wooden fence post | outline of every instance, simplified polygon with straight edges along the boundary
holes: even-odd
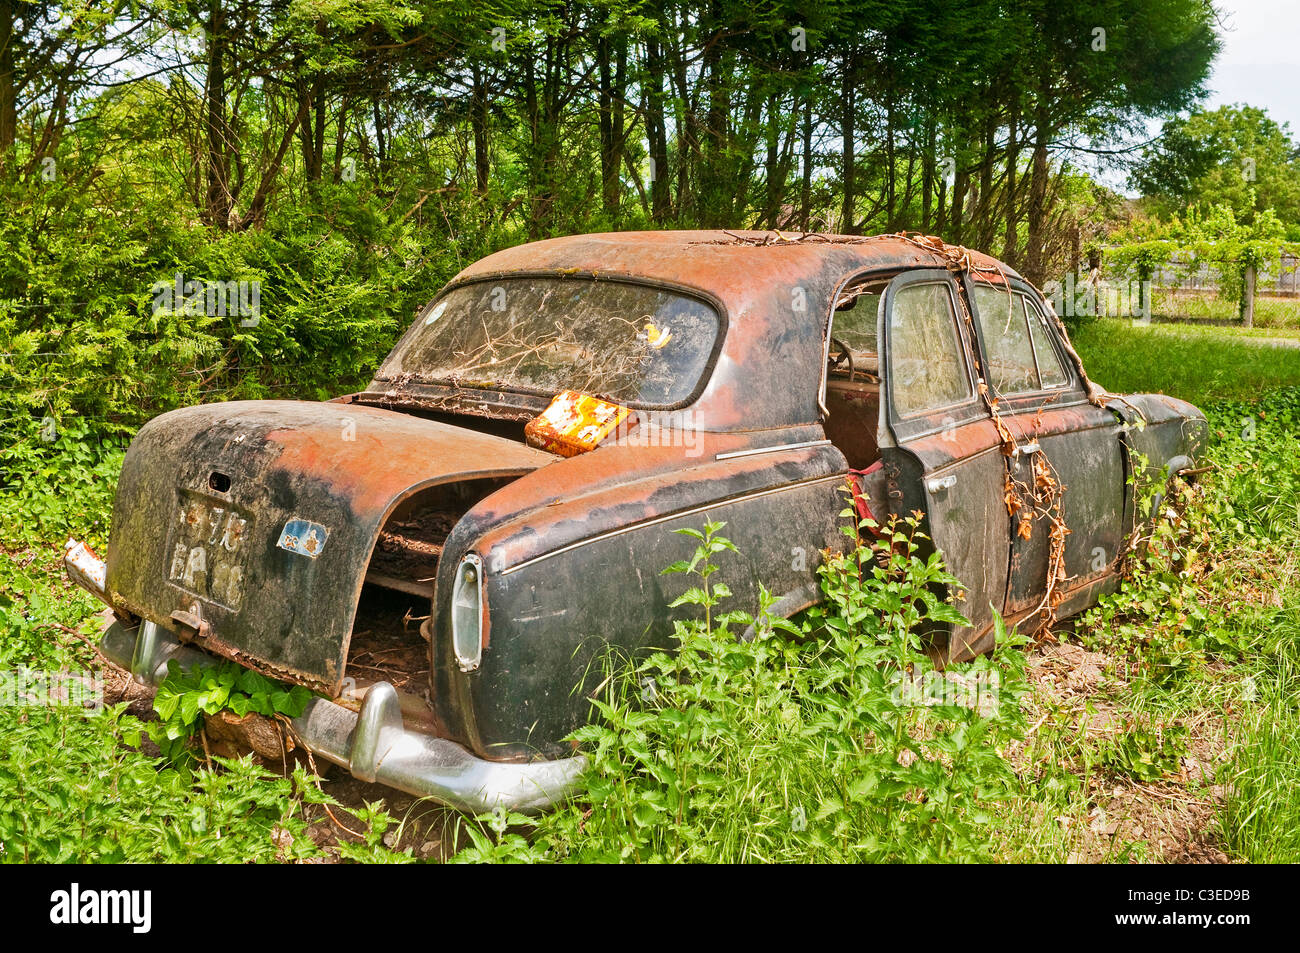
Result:
[[[1253,262],[1246,265],[1244,275],[1243,306],[1242,314],[1243,326],[1247,328],[1253,327],[1256,283],[1256,267]]]

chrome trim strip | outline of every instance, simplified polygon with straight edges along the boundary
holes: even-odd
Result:
[[[531,558],[503,570],[498,574],[504,576],[560,554],[600,541],[642,528],[656,525],[700,513],[723,506],[754,499],[796,488],[845,479],[844,472],[828,476],[818,477],[731,498],[715,500],[707,504],[638,522],[586,538]]]
[[[791,450],[822,446],[829,446],[833,442],[828,439],[823,439],[770,446],[716,454],[714,460],[723,460],[757,455],[786,450]]]

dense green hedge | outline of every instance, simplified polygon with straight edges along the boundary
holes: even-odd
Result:
[[[163,409],[204,400],[275,395],[320,397],[365,381],[418,306],[460,267],[448,243],[385,211],[377,197],[328,186],[311,206],[286,200],[273,211],[265,229],[220,233],[186,219],[180,209],[140,207],[105,216],[78,187],[39,182],[23,186],[0,186],[6,214],[0,220],[0,409],[4,416],[6,441],[29,430],[24,422],[52,418],[63,428],[75,417],[88,419],[100,433],[129,429]],[[257,282],[259,310],[255,320],[236,313],[233,293],[226,316],[191,313],[178,301],[170,310],[155,284],[174,285],[178,273],[184,282]]]

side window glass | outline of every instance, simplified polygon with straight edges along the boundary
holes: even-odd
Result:
[[[977,284],[975,291],[975,305],[989,365],[986,371],[986,378],[995,394],[1004,395],[1036,391],[1040,389],[1039,377],[1034,348],[1028,331],[1022,295],[1002,289]]]
[[[841,291],[832,314],[830,330],[831,340],[828,344],[829,375],[853,377],[864,371],[873,377],[879,373],[877,322],[880,302],[889,280],[874,279],[869,281],[849,285]]]
[[[1042,382],[1044,389],[1069,385],[1070,379],[1063,366],[1060,357],[1051,340],[1051,334],[1047,327],[1045,315],[1026,297],[1022,297]]]
[[[973,396],[951,293],[947,283],[906,284],[894,294],[888,318],[890,366],[890,389],[896,415],[904,417],[958,403]]]
[[[848,303],[837,308],[833,316],[832,333],[837,340],[841,341],[858,353],[877,354],[877,320],[881,289],[871,289],[859,293]]]

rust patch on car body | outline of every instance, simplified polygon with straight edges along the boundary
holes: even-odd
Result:
[[[198,603],[210,634],[198,639],[204,648],[271,674],[333,693],[337,692],[360,588],[384,519],[402,500],[421,490],[454,480],[518,476],[552,461],[552,455],[507,440],[420,418],[354,405],[341,414],[336,404],[260,400],[191,408],[166,413],[143,427],[126,455],[115,506],[107,570],[107,589],[114,602],[189,638],[191,633],[171,616]],[[213,468],[231,476],[230,490],[218,494],[207,485]],[[223,528],[230,513],[240,513],[238,544],[232,548]],[[300,534],[293,545],[280,545],[295,526]],[[232,579],[238,577],[239,599],[232,598]],[[208,529],[215,513],[222,522]]]

